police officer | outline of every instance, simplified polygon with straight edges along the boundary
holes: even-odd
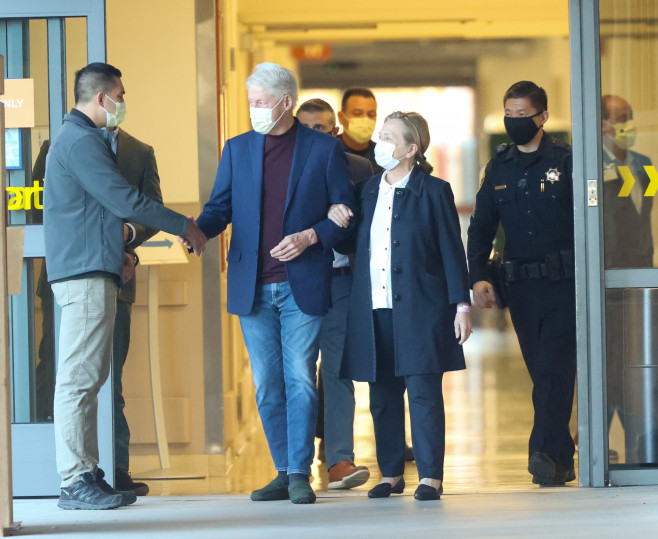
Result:
[[[570,146],[553,140],[543,129],[548,117],[546,92],[531,81],[520,81],[511,86],[504,95],[505,127],[514,144],[502,144],[497,148],[495,157],[488,163],[478,194],[468,233],[468,255],[470,278],[475,303],[481,308],[489,308],[497,303],[493,286],[487,279],[486,265],[498,225],[502,224],[506,238],[504,253],[504,290],[525,363],[533,383],[534,424],[529,442],[529,470],[535,483],[542,485],[560,485],[575,479],[573,456],[575,449],[569,428],[574,393],[576,362],[574,261],[574,232],[572,194],[572,159]]]

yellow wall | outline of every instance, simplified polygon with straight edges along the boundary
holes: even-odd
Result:
[[[107,61],[120,69],[126,90],[127,120],[120,126],[142,141],[154,147],[165,205],[186,215],[199,215],[197,109],[197,80],[195,50],[195,2],[167,2],[166,7],[159,0],[111,0],[107,5]],[[172,454],[204,455],[205,451],[203,370],[201,264],[197,258],[190,256],[187,265],[161,267],[160,345],[164,402],[173,402],[171,413],[165,408],[168,434],[171,440],[186,440],[170,444]],[[153,426],[148,354],[146,303],[147,268],[138,266],[138,300],[133,309],[132,340],[123,378],[126,411],[134,441],[152,441],[131,446],[131,455],[137,469],[146,467],[138,457],[157,454],[153,435],[146,435]],[[163,306],[164,292],[176,294],[185,290],[186,296]]]
[[[138,138],[155,147],[165,202],[187,203],[198,202],[198,165],[195,38],[195,18],[194,2],[162,2],[155,0],[111,0],[107,5],[107,60],[122,71],[126,90],[127,118],[122,127]]]
[[[331,2],[270,2],[263,0],[240,0],[240,22],[249,26],[255,37],[268,35],[270,39],[315,42],[407,39],[448,38],[466,38],[533,37],[568,33],[567,1],[549,2],[542,0],[507,0],[503,2],[493,2],[489,0],[415,0],[411,3],[402,3],[398,0],[335,0]]]

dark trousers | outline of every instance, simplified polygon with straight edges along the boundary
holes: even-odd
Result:
[[[542,452],[547,454],[557,463],[567,467],[572,467],[575,448],[569,429],[574,393],[576,367],[575,288],[573,279],[550,283],[546,278],[514,282],[507,288],[508,303],[512,320],[526,365],[533,384],[534,423],[529,442],[529,453]]]
[[[445,417],[442,390],[442,374],[427,374],[403,376],[395,376],[395,366],[392,309],[378,309],[373,311],[375,331],[377,364],[376,381],[370,383],[370,409],[373,419],[375,433],[377,460],[382,476],[389,477],[398,476],[404,474],[405,458],[405,416],[404,393],[408,390],[413,447],[420,480],[426,478],[443,479],[443,468],[445,449]]]
[[[116,306],[116,314],[113,338],[113,406],[115,449],[115,466],[129,471],[129,453],[130,431],[124,412],[125,402],[122,389],[122,374],[128,353],[130,338],[131,314],[132,304],[117,299]]]

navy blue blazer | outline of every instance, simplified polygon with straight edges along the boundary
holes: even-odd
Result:
[[[436,374],[465,368],[463,349],[458,343],[453,330],[457,303],[470,301],[468,274],[458,215],[449,183],[425,173],[417,165],[413,170],[406,188],[395,190],[391,228],[391,279],[393,298],[393,323],[395,366],[395,376]],[[370,230],[377,202],[382,174],[377,174],[366,183],[361,196],[361,210],[356,238],[356,254],[344,352],[341,368],[341,377],[370,382],[376,381],[376,350],[372,308],[370,272]]]
[[[347,161],[341,142],[337,139],[307,128],[298,124],[284,215],[282,237],[311,228],[315,230],[319,241],[293,260],[284,264],[294,299],[302,312],[311,315],[325,315],[330,307],[331,270],[333,257],[332,247],[352,231],[354,224],[345,229],[339,227],[326,217],[330,205],[341,203],[355,210],[354,190],[351,185]],[[198,225],[208,238],[216,237],[232,222],[231,242],[228,256],[228,312],[238,315],[248,315],[252,310],[257,282],[265,135],[250,131],[226,141],[211,196],[198,219]]]

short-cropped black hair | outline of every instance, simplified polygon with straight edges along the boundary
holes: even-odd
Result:
[[[508,99],[524,98],[528,98],[533,108],[537,109],[539,113],[547,110],[547,95],[545,90],[533,82],[529,81],[519,81],[514,84],[506,91],[503,102],[504,106]]]
[[[88,103],[98,93],[102,91],[108,93],[114,89],[122,75],[121,71],[115,67],[106,63],[96,62],[89,64],[75,73],[74,88],[74,96],[76,105],[79,103]]]
[[[350,88],[344,91],[341,104],[341,110],[345,111],[349,98],[353,96],[359,96],[369,98],[371,98],[376,101],[375,96],[371,90],[366,88]]]

